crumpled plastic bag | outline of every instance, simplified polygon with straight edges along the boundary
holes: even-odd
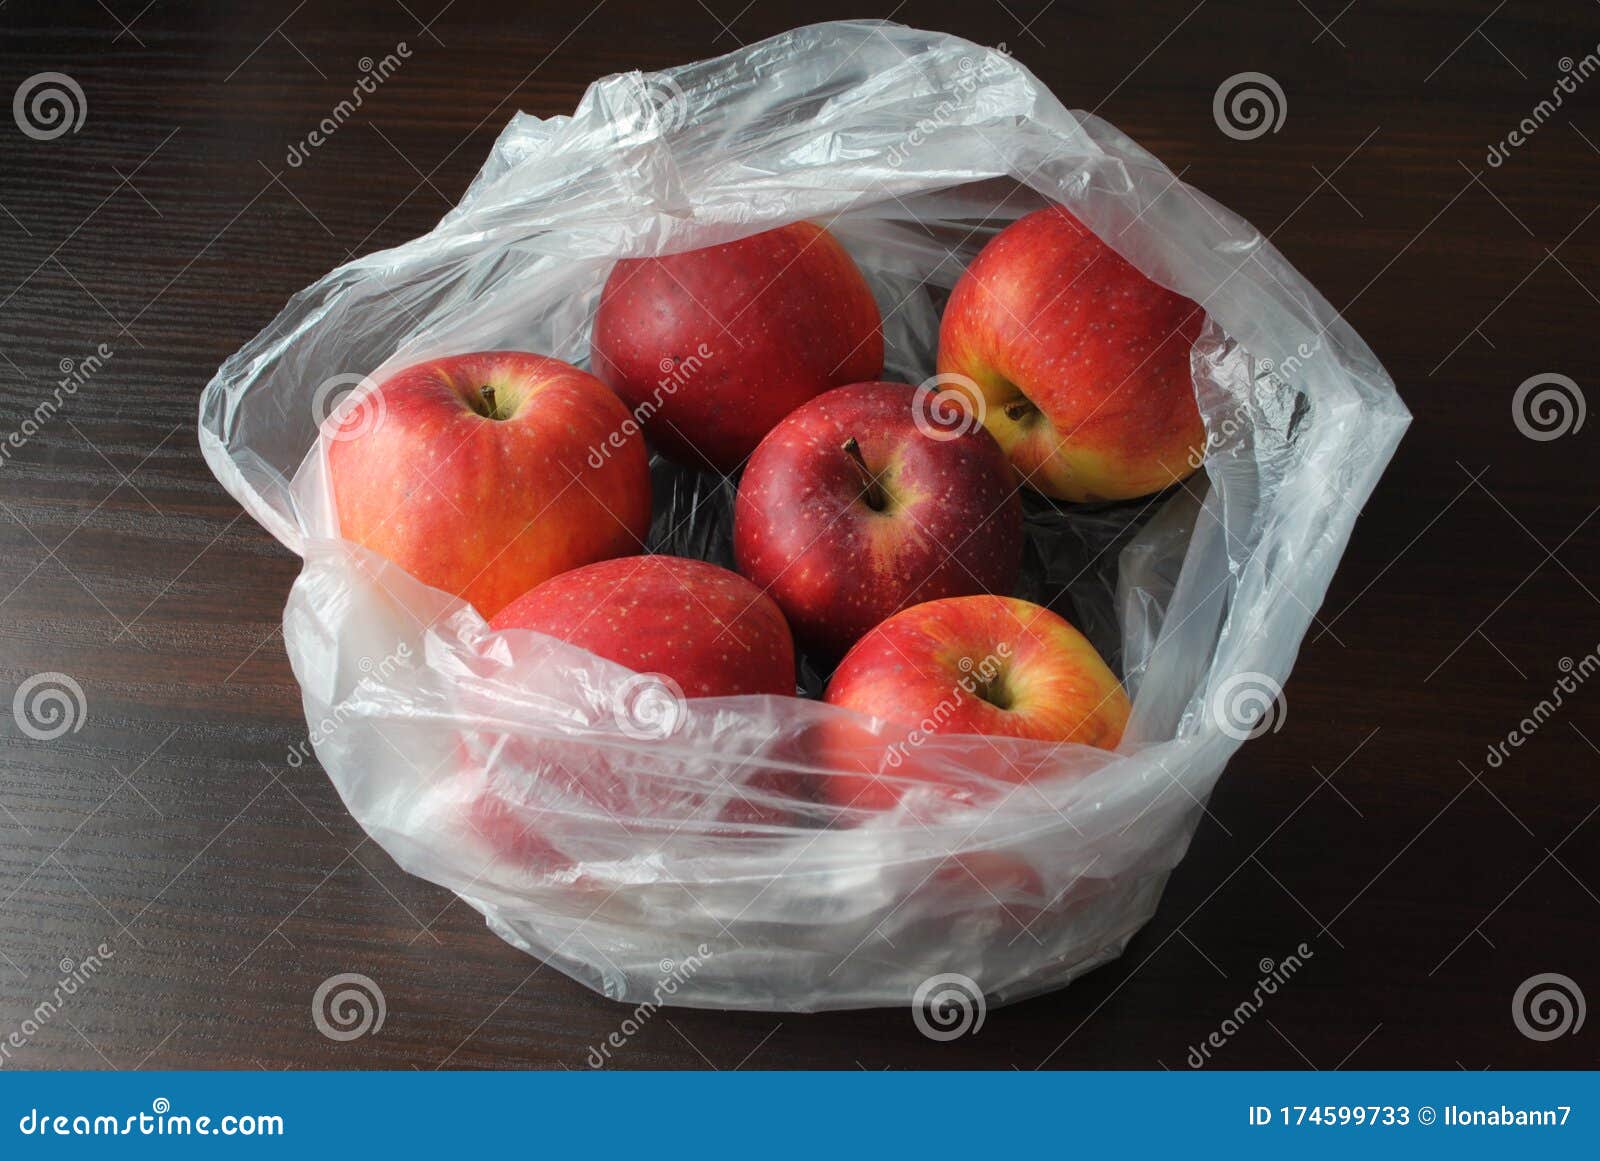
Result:
[[[505,939],[607,995],[632,1003],[801,1011],[924,1002],[1006,1002],[1058,987],[1119,953],[1151,915],[1225,764],[1277,696],[1362,505],[1410,420],[1389,377],[1354,331],[1253,227],[1184,183],[1112,125],[1066,108],[1020,63],[956,37],[871,21],[813,25],[669,73],[614,75],[591,85],[572,117],[514,117],[458,207],[424,238],[352,261],[294,297],[276,320],[223,365],[200,399],[200,440],[210,468],[244,507],[305,562],[284,610],[284,634],[317,756],[359,824],[407,870],[457,892]],[[525,631],[493,635],[473,609],[340,536],[329,500],[322,424],[339,392],[405,363],[470,350],[519,347],[584,365],[599,291],[615,259],[704,247],[804,218],[828,225],[862,267],[884,312],[888,377],[919,384],[933,374],[939,309],[965,265],[1000,227],[1049,201],[1060,202],[1150,278],[1202,304],[1209,318],[1191,363],[1209,440],[1203,472],[1158,498],[1075,509],[1028,497],[1029,550],[1019,595],[1058,602],[1125,679],[1134,713],[1119,750],[944,735],[906,748],[904,730],[806,698],[742,697],[664,702],[642,677],[567,644]],[[732,484],[656,462],[653,548],[728,563]],[[959,793],[910,792],[887,814],[822,805],[805,788],[841,769],[837,738],[849,724],[857,758],[891,776],[935,772]],[[1005,762],[1034,776],[1023,786],[994,777]],[[801,683],[815,696],[824,676],[805,665]]]

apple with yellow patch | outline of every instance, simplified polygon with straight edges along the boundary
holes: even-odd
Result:
[[[825,693],[827,703],[885,720],[907,731],[877,758],[864,743],[868,730],[842,733],[835,750],[858,758],[822,781],[826,800],[860,809],[893,808],[911,783],[924,780],[957,797],[962,796],[939,765],[906,760],[926,736],[956,734],[1077,743],[1109,750],[1118,746],[1132,709],[1122,686],[1089,641],[1065,619],[1041,606],[1020,599],[992,596],[968,596],[923,603],[895,615],[862,638],[838,666]],[[994,758],[982,772],[1001,782],[1031,780],[1035,766],[1005,760],[1003,752],[991,748]]]
[[[467,600],[487,619],[538,583],[572,568],[639,550],[649,529],[651,492],[646,450],[623,404],[600,380],[560,360],[518,351],[490,351],[441,358],[397,370],[328,424],[329,467],[342,536],[383,554],[424,582]]]
[[[942,318],[937,363],[940,374],[963,377],[977,387],[985,422],[1026,484],[1053,498],[1077,502],[1129,499],[1156,492],[1191,474],[1206,439],[1191,380],[1190,353],[1205,318],[1201,306],[1152,282],[1062,207],[1055,206],[1022,217],[990,241],[958,281]],[[971,393],[958,379],[951,389]]]

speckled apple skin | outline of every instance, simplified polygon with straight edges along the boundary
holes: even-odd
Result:
[[[620,435],[629,413],[600,380],[562,361],[522,352],[496,350],[442,358],[398,371],[375,388],[376,400],[352,409],[335,430],[327,454],[342,535],[390,558],[420,580],[468,600],[487,618],[534,585],[574,567],[639,549],[649,528],[651,495],[646,449],[638,434]],[[509,419],[490,419],[474,410],[471,401],[485,384],[493,388]],[[598,468],[590,462],[594,448],[607,448]]]
[[[990,240],[957,283],[942,319],[937,364],[940,373],[967,376],[983,394],[986,424],[1027,484],[1049,496],[1075,502],[1124,499],[1150,494],[1188,476],[1199,463],[1206,436],[1192,389],[1189,352],[1203,325],[1204,312],[1196,303],[1154,284],[1059,205],[1026,215]],[[1037,408],[1018,420],[1006,415],[1005,405],[1026,396]]]
[[[1120,741],[1132,708],[1121,685],[1087,639],[1059,615],[1029,601],[997,596],[966,596],[930,602],[900,612],[863,637],[839,665],[826,689],[826,702],[930,734],[972,734],[1064,742],[1114,749]],[[866,770],[837,773],[823,780],[822,791],[831,802],[867,809],[889,809],[899,800],[905,787]],[[973,683],[1004,643],[1009,654],[999,660],[998,680],[1008,707],[991,703],[962,682]],[[990,763],[984,772],[1001,781],[1029,781],[1033,770],[1004,761]],[[910,776],[928,769],[910,760],[899,771]]]
[[[880,376],[884,353],[879,312],[868,285],[850,256],[824,228],[802,221],[727,244],[656,258],[618,261],[603,289],[593,334],[591,366],[639,416],[651,443],[677,462],[732,474],[774,425],[797,406],[828,388]],[[686,363],[703,350],[711,352],[700,364]]]
[[[1023,547],[1022,512],[1013,474],[997,443],[980,427],[931,428],[941,439],[918,428],[916,390],[902,383],[870,382],[833,389],[798,408],[768,434],[744,470],[735,507],[734,548],[738,569],[774,598],[803,642],[821,655],[837,660],[865,632],[902,608],[939,598],[985,592],[1008,592],[1016,581]],[[867,467],[880,479],[887,505],[876,511],[864,499],[860,474],[842,448],[849,437],[857,440]]]
[[[788,625],[775,603],[739,574],[698,560],[659,555],[625,557],[578,568],[547,581],[506,606],[490,623],[493,629],[524,628],[556,637],[639,672],[661,674],[674,681],[688,698],[757,694],[794,695],[796,687],[794,646]]]

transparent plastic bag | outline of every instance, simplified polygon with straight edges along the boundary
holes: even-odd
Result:
[[[614,999],[711,1007],[804,1011],[908,1003],[929,977],[956,972],[999,1003],[1055,988],[1114,956],[1151,915],[1224,765],[1246,734],[1237,703],[1284,681],[1362,505],[1410,420],[1382,366],[1340,316],[1251,226],[1182,182],[1111,125],[1065,107],[1006,55],[948,36],[872,21],[813,25],[670,73],[614,75],[591,86],[572,117],[514,117],[461,203],[426,237],[346,264],[296,296],[274,322],[223,365],[202,396],[200,438],[209,465],[241,505],[305,561],[285,608],[284,633],[318,757],[359,824],[408,871],[454,890],[504,938]],[[1072,510],[1030,498],[1028,561],[1019,596],[1068,595],[1074,619],[1124,678],[1135,708],[1117,752],[1003,739],[932,736],[898,772],[880,758],[904,731],[806,698],[726,697],[649,710],[633,702],[638,676],[571,645],[526,631],[492,634],[473,609],[337,535],[319,432],[331,385],[442,354],[520,348],[585,365],[597,295],[614,260],[717,244],[802,218],[827,224],[860,264],[884,311],[889,377],[917,384],[933,374],[939,307],[964,267],[999,227],[1051,201],[1060,202],[1150,278],[1203,304],[1209,318],[1191,363],[1210,442],[1203,472],[1158,499]],[[731,484],[657,462],[654,548],[728,563]],[[883,773],[935,772],[959,794],[909,793],[887,814],[820,805],[803,789],[839,769],[829,742],[848,718]],[[993,777],[1000,762],[1034,773],[1022,786]]]

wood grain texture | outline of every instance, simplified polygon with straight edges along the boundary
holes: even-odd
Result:
[[[596,76],[695,60],[811,20],[875,14],[1007,46],[1068,104],[1106,116],[1194,184],[1257,223],[1373,345],[1417,417],[1363,518],[1288,688],[1288,722],[1234,760],[1154,920],[1118,962],[1053,995],[990,1013],[980,1034],[942,1045],[921,1037],[904,1010],[808,1017],[671,1011],[648,1023],[616,1060],[626,1067],[1175,1067],[1250,994],[1261,962],[1308,944],[1314,957],[1215,1057],[1217,1067],[1594,1066],[1598,1029],[1540,1044],[1512,1024],[1511,995],[1532,974],[1561,971],[1600,1000],[1599,690],[1586,688],[1498,769],[1483,757],[1600,638],[1595,420],[1550,443],[1527,440],[1512,423],[1511,394],[1529,375],[1563,372],[1595,399],[1600,297],[1600,81],[1589,81],[1498,168],[1485,153],[1552,91],[1563,57],[1580,58],[1600,41],[1600,9],[1581,3],[1171,2],[1139,5],[911,1],[875,10],[835,2],[510,4],[416,0],[336,4],[11,1],[0,7],[0,97],[42,70],[69,73],[89,102],[80,132],[38,143],[0,117],[0,424],[16,431],[64,373],[105,344],[113,355],[0,469],[0,695],[42,671],[72,674],[89,705],[80,730],[40,743],[0,711],[0,1041],[30,1018],[61,970],[105,943],[114,953],[97,976],[5,1062],[7,1067],[583,1067],[588,1047],[618,1026],[620,1010],[504,944],[445,891],[406,876],[353,824],[317,766],[288,763],[306,733],[278,622],[298,562],[238,510],[200,461],[195,428],[196,396],[219,362],[264,325],[291,294],[343,260],[422,234],[460,196],[510,113],[565,114]],[[309,1017],[316,985],[345,970],[377,979],[389,1008],[382,1031],[342,1045],[322,1037]],[[1288,95],[1281,131],[1250,142],[1224,137],[1211,115],[1218,84],[1244,69],[1271,73]],[[412,59],[298,169],[283,159],[360,75],[357,62],[405,40]]]

